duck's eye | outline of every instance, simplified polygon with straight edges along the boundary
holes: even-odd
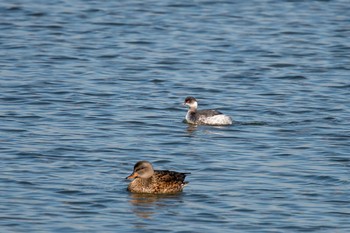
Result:
[[[139,167],[141,168],[137,168],[135,171],[137,172],[141,170],[145,169],[145,167]]]

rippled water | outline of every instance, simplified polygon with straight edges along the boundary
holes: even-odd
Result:
[[[0,50],[0,151],[2,159],[0,165],[0,232],[294,232],[350,232],[350,103],[350,5],[346,0],[323,1],[168,1],[85,1],[73,0],[37,1],[16,0],[0,2]],[[192,173],[186,178],[190,183],[182,194],[166,196],[133,195],[127,192],[125,177],[131,173],[134,163],[140,159],[152,161],[157,169],[168,169]],[[192,126],[182,123],[186,110],[181,104],[188,94],[197,97],[201,108],[217,108],[235,119],[234,125],[226,127]]]

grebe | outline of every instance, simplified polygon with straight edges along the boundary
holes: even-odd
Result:
[[[125,179],[130,179],[135,178],[128,186],[128,191],[135,193],[161,194],[169,194],[181,192],[186,184],[189,183],[184,181],[187,173],[182,173],[173,171],[163,170],[153,170],[152,164],[147,161],[140,161],[135,164],[134,168],[133,173]]]
[[[186,115],[186,119],[187,123],[194,124],[216,125],[230,125],[232,124],[232,120],[230,116],[225,115],[222,113],[216,110],[197,110],[198,105],[197,101],[194,97],[189,97],[185,98],[184,105],[188,105],[189,109]]]

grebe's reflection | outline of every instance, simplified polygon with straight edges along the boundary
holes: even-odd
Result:
[[[209,126],[203,125],[199,126],[194,124],[189,124],[186,129],[187,132],[190,136],[197,131],[201,133],[208,134],[223,134],[221,133],[226,131],[223,131],[227,129],[227,126]]]
[[[197,129],[197,125],[191,124],[189,124],[187,128],[187,132],[190,133],[192,133],[196,131]]]

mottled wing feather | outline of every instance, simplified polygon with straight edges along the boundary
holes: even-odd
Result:
[[[157,170],[156,173],[157,180],[161,182],[179,182],[183,183],[185,179],[187,173],[182,173],[173,171],[163,170]]]

